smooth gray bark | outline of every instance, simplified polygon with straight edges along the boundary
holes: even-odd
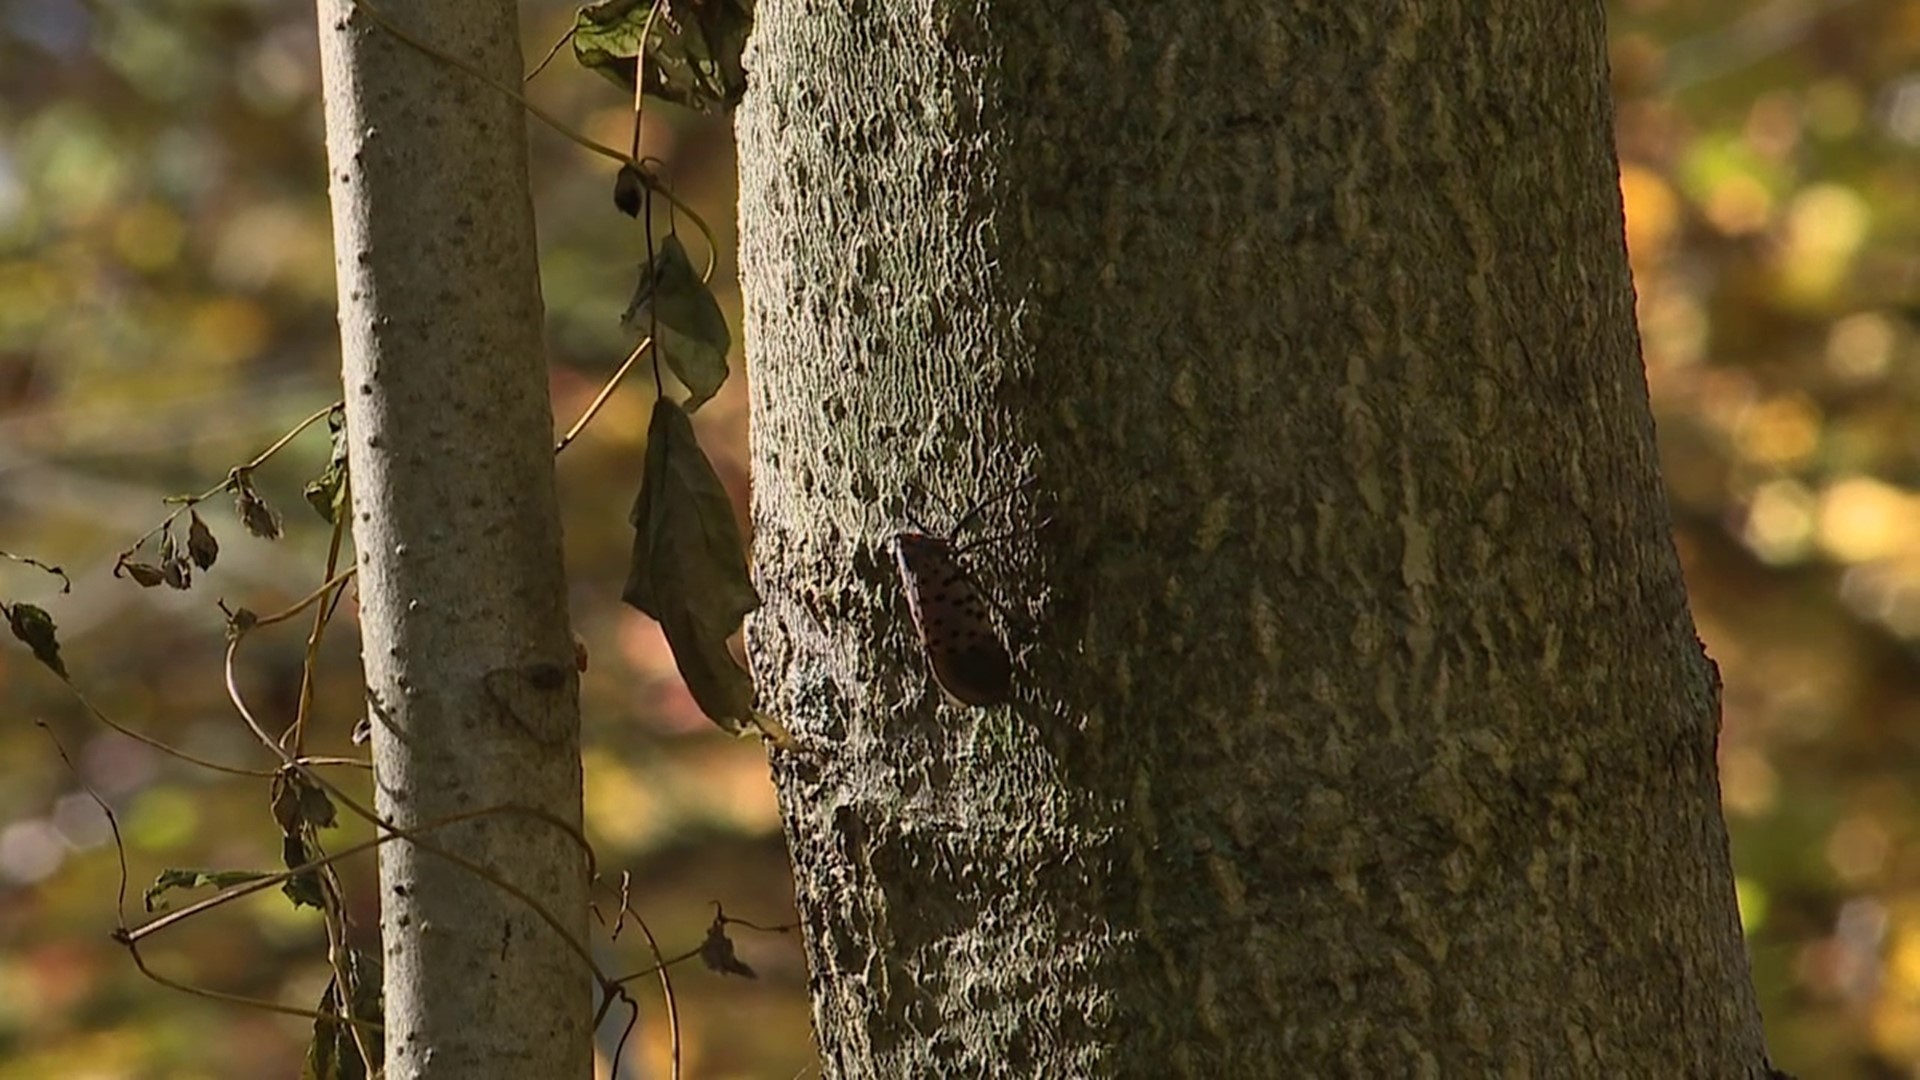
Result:
[[[464,74],[401,44],[340,0],[319,3],[363,647],[380,814],[402,828],[501,804],[536,808],[577,826],[581,811],[577,699],[551,453],[552,434],[523,119],[518,106]],[[388,1078],[515,1079],[588,1075],[591,981],[579,958],[524,903],[450,862],[403,840],[383,847],[380,866]],[[555,914],[575,940],[584,940],[587,879],[583,854],[563,831],[524,816],[494,815],[431,834],[431,840],[515,883]],[[514,6],[509,0],[388,0],[380,10],[411,34],[514,85],[522,71]]]
[[[777,768],[811,966],[816,1027],[828,1076],[1758,1076],[1765,1065],[1716,792],[1717,685],[1690,621],[1659,482],[1624,248],[1598,5],[972,1],[826,4],[761,0],[741,114],[741,258],[753,392],[756,559],[767,605],[750,626],[757,679],[805,748]],[[1015,612],[1017,703],[967,711],[938,703],[880,544],[907,511],[934,516],[920,485],[962,505],[1025,476],[1036,481],[1011,514],[1035,530],[972,560],[981,585]]]

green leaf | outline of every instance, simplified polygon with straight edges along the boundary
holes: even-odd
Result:
[[[310,506],[324,519],[331,523],[337,522],[346,505],[348,493],[347,443],[343,407],[336,407],[326,418],[332,441],[328,464],[320,475],[305,485],[303,495]]]
[[[753,21],[753,0],[605,0],[578,10],[572,41],[576,61],[619,84],[630,96],[635,85],[636,61],[645,34],[647,96],[715,115],[729,111],[738,103],[747,85],[742,56]]]
[[[732,341],[724,314],[675,235],[669,234],[654,252],[651,277],[643,263],[640,281],[621,323],[629,329],[658,333],[654,346],[690,394],[683,407],[691,413],[718,391],[728,377],[727,355]]]
[[[56,624],[45,610],[35,605],[22,602],[10,606],[0,605],[0,609],[5,611],[12,634],[20,641],[29,647],[36,659],[64,679],[68,674],[60,654]]]
[[[357,948],[344,951],[343,962],[326,986],[316,1010],[324,1015],[315,1020],[312,1039],[301,1074],[301,1080],[367,1080],[367,1069],[352,1028],[327,1018],[345,1016],[378,1023],[383,1018],[383,1001],[377,961]],[[383,1056],[383,1039],[379,1029],[361,1029],[360,1036],[377,1070]],[[340,984],[343,972],[349,985],[343,990]]]
[[[222,871],[170,868],[162,871],[143,894],[143,906],[150,913],[164,907],[163,894],[176,889],[187,890],[206,888],[223,889],[273,876],[267,872],[230,870]]]
[[[698,443],[686,412],[664,397],[656,402],[648,434],[644,482],[630,517],[637,532],[622,599],[660,622],[688,690],[707,716],[736,735],[750,724],[753,689],[750,675],[735,662],[725,642],[761,601],[749,577],[745,548],[728,495]]]

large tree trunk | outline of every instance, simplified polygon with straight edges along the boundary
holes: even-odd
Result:
[[[380,814],[402,828],[506,803],[534,808],[577,825],[581,810],[577,696],[559,534],[537,264],[520,107],[354,15],[349,0],[319,4],[363,644]],[[472,1080],[579,1077],[589,1072],[591,983],[578,957],[519,899],[405,840],[384,847],[380,865],[388,1079],[440,1077]],[[524,816],[493,816],[432,834],[430,840],[514,883],[548,908],[576,940],[585,940],[586,863],[563,831]],[[509,0],[414,0],[380,5],[412,34],[513,84],[521,71],[515,8]]]
[[[756,555],[767,605],[752,629],[759,680],[806,748],[778,769],[810,957],[817,1032],[829,1076],[1757,1076],[1765,1063],[1717,801],[1715,676],[1692,631],[1657,474],[1623,243],[1599,6],[1442,1],[1394,6],[1212,2],[811,4],[761,0],[740,131],[742,258],[753,381]],[[960,504],[1034,476],[1015,519],[1053,521],[973,561],[980,584],[1012,610],[1019,686],[1011,706],[967,711],[938,702],[879,546],[920,483]]]

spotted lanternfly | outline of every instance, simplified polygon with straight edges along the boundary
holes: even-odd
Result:
[[[916,531],[904,531],[893,536],[892,547],[908,602],[910,614],[936,682],[951,699],[969,706],[991,706],[1007,700],[1012,688],[1012,663],[1007,649],[990,621],[987,601],[957,560],[962,551],[1007,537],[995,537],[959,547],[952,538],[935,535],[923,527]],[[985,506],[1017,491],[1018,487],[1004,495],[975,506],[963,515],[953,531],[956,536]]]

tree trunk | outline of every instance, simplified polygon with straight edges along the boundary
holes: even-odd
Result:
[[[560,544],[537,266],[520,107],[384,33],[346,0],[321,0],[320,17],[363,645],[380,814],[402,828],[506,803],[535,808],[577,825],[581,812],[577,693]],[[383,847],[380,867],[388,1078],[574,1078],[589,1073],[591,983],[578,957],[521,901],[448,861],[403,840]],[[576,940],[584,940],[587,880],[581,851],[556,827],[522,816],[494,815],[431,834],[430,840],[514,883],[546,907]],[[413,35],[514,85],[522,71],[514,6],[509,0],[395,0],[381,11]]]
[[[1752,1076],[1765,1062],[1717,801],[1715,673],[1693,634],[1659,483],[1625,256],[1599,6],[1447,2],[1376,7],[1212,2],[809,4],[761,0],[741,114],[741,256],[753,381],[756,556],[767,604],[752,629],[758,682],[805,747],[777,769],[811,962],[816,1029],[829,1076]],[[1009,514],[1026,532],[969,560],[979,586],[1010,610],[1017,675],[1012,705],[971,711],[939,703],[880,544],[927,488],[961,504],[1034,478]]]

